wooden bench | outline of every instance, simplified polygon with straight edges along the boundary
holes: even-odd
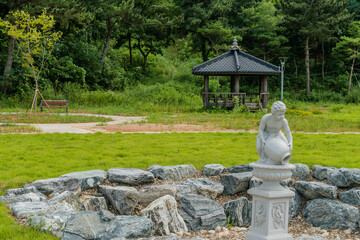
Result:
[[[42,100],[41,102],[40,109],[42,113],[43,107],[56,108],[66,108],[66,113],[68,113],[68,101],[66,100],[45,100],[47,101]]]
[[[263,109],[262,108],[262,107],[260,103],[254,102],[248,102],[250,103],[245,103],[245,105],[248,111],[251,112],[256,112]]]

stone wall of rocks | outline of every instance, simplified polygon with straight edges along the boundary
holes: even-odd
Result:
[[[251,222],[251,204],[245,191],[261,184],[263,180],[252,177],[250,165],[239,165],[226,168],[219,164],[209,164],[202,169],[200,175],[193,165],[166,166],[164,167],[156,165],[149,167],[147,171],[127,168],[112,168],[107,171],[97,170],[70,173],[51,179],[38,180],[21,188],[8,190],[0,200],[9,206],[17,218],[27,218],[26,223],[52,233],[65,240],[98,239],[104,240],[127,239],[182,239],[178,236],[190,236],[189,231],[210,231],[230,225],[241,227],[249,227]],[[284,180],[281,184],[295,192],[295,196],[291,201],[289,214],[291,218],[298,216],[302,209],[301,215],[315,227],[326,229],[359,229],[360,221],[360,169],[332,168],[314,165],[311,170],[304,164],[295,164],[296,168],[293,172],[293,179]]]

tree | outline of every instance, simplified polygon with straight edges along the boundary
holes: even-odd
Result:
[[[286,37],[280,33],[285,29],[281,26],[284,20],[282,15],[278,11],[272,2],[264,0],[257,3],[253,6],[248,8],[243,8],[242,13],[244,27],[240,29],[245,32],[243,34],[244,42],[245,46],[255,55],[262,56],[264,60],[270,60],[281,55],[284,55],[287,49],[282,45],[288,41]]]
[[[351,89],[352,78],[354,66],[357,59],[360,59],[360,21],[355,21],[350,24],[348,32],[350,37],[346,36],[342,36],[341,35],[340,40],[336,45],[336,47],[332,50],[336,54],[341,55],[346,57],[346,60],[350,60],[352,62],[351,67],[348,85],[347,93],[349,94]]]
[[[347,6],[347,0],[282,0],[280,5],[285,16],[285,21],[287,26],[297,31],[300,36],[304,37],[305,41],[305,57],[306,79],[306,94],[310,95],[310,55],[311,41],[316,41],[321,36],[328,36],[336,31],[341,23],[350,18],[346,8]]]
[[[51,53],[54,47],[55,42],[61,37],[62,32],[51,32],[55,22],[52,15],[48,16],[45,9],[42,13],[39,17],[32,17],[27,13],[23,11],[18,11],[10,13],[14,21],[12,22],[0,19],[0,27],[4,27],[3,32],[15,39],[18,43],[19,48],[22,54],[23,62],[23,66],[31,70],[30,76],[34,78],[35,84],[35,88],[31,111],[32,112],[33,107],[36,114],[37,94],[42,96],[38,88],[38,81],[42,70],[48,57]]]

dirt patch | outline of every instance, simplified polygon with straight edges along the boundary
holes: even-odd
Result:
[[[135,122],[130,124],[109,125],[99,126],[88,126],[90,127],[82,126],[78,128],[80,128],[97,132],[111,133],[118,132],[130,133],[143,132],[214,132],[218,131],[225,132],[232,132],[236,131],[243,132],[244,130],[223,129],[218,127],[198,125],[182,124],[178,124],[168,125],[164,124],[146,123],[136,124]]]

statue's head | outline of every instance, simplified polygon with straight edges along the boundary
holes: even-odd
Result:
[[[275,101],[277,102],[274,102],[271,108],[271,113],[276,119],[280,120],[284,119],[286,108],[285,104],[284,103],[280,101]]]

